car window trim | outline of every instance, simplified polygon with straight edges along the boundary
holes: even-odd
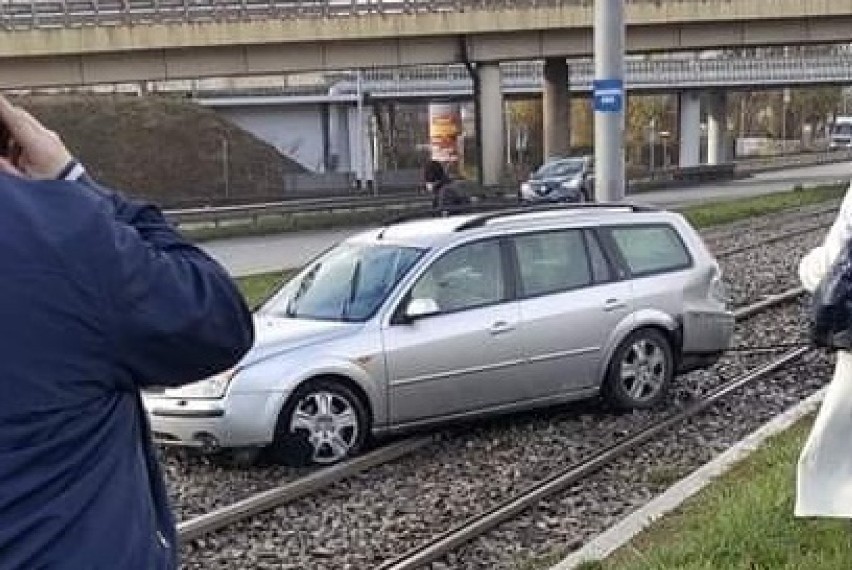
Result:
[[[594,285],[610,283],[618,281],[617,273],[605,247],[596,233],[593,228],[583,228],[583,237],[586,249],[591,274]],[[592,260],[592,249],[590,246],[590,241],[594,241],[597,245],[605,264],[608,275],[604,280],[600,280],[595,277],[594,264]]]

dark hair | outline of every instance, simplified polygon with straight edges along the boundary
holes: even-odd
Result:
[[[444,168],[438,161],[430,160],[425,165],[423,169],[423,178],[425,182],[430,183],[442,182],[448,179],[448,177]]]

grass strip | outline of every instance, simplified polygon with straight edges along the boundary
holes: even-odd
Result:
[[[852,557],[852,531],[847,520],[797,519],[793,517],[796,461],[812,424],[812,418],[807,418],[787,431],[771,439],[755,453],[671,513],[660,520],[606,560],[586,563],[580,566],[581,570],[843,570],[850,568]]]
[[[799,188],[784,192],[737,199],[711,202],[677,209],[697,228],[702,228],[729,223],[747,218],[776,213],[781,211],[834,200],[842,198],[846,190],[846,185],[835,184],[803,189]]]

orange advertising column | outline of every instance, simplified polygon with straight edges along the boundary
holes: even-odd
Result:
[[[429,130],[431,153],[431,158],[449,167],[457,167],[459,160],[459,143],[462,127],[460,107],[459,103],[429,103]]]

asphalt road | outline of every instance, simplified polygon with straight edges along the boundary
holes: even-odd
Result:
[[[204,242],[201,247],[222,263],[235,277],[301,266],[321,252],[350,235],[357,232],[358,228],[341,229],[290,233],[270,236],[237,238]],[[747,179],[718,184],[711,184],[683,189],[671,189],[637,194],[627,197],[630,201],[668,207],[674,207],[737,197],[762,195],[790,190],[795,184],[812,185],[848,181],[852,176],[852,161],[811,167],[801,167],[761,173]]]

